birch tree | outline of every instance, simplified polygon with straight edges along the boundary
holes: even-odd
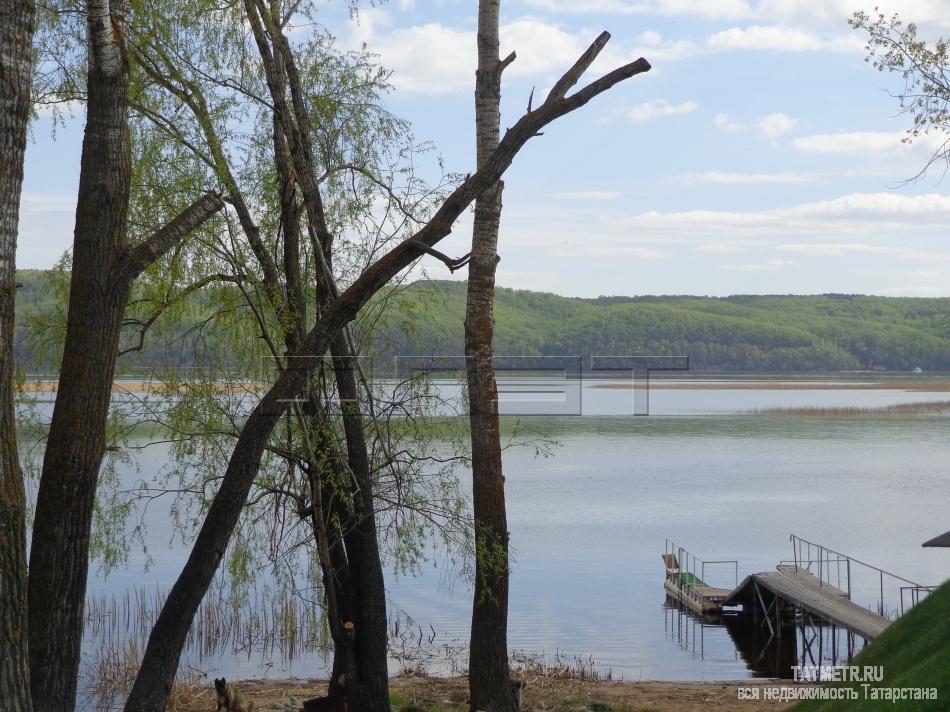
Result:
[[[507,629],[509,582],[509,549],[493,349],[493,307],[498,235],[501,212],[503,183],[499,180],[478,195],[475,205],[471,255],[469,260],[465,328],[465,346],[472,452],[471,460],[475,549],[475,571],[469,666],[470,709],[492,712],[514,712],[516,705],[512,689],[508,660]],[[478,56],[475,93],[475,110],[477,165],[483,167],[498,147],[500,131],[501,74],[516,57],[512,52],[503,62],[499,56],[499,0],[479,0],[477,39]]]

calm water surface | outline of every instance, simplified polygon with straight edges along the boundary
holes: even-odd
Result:
[[[511,648],[535,653],[579,655],[627,680],[735,680],[753,674],[723,627],[704,627],[685,643],[681,622],[664,607],[662,552],[667,537],[708,559],[739,559],[739,576],[770,569],[793,554],[788,534],[795,533],[927,585],[950,577],[950,551],[921,549],[921,542],[950,528],[950,419],[943,415],[836,418],[743,414],[757,408],[816,406],[874,406],[948,398],[948,394],[886,390],[652,390],[649,418],[629,417],[630,392],[586,387],[583,394],[585,416],[532,418],[531,426],[558,440],[551,457],[538,459],[529,448],[510,448],[504,457],[513,557],[509,636]],[[427,567],[419,577],[388,576],[390,608],[412,617],[437,644],[467,640],[471,597],[467,586],[439,569]],[[123,595],[131,589],[168,589],[188,554],[171,536],[166,510],[158,503],[148,511],[148,547],[155,564],[144,573],[144,556],[134,551],[127,568],[90,581],[90,595]],[[278,678],[321,674],[326,661],[317,653],[289,661],[278,653],[250,649],[205,655],[190,650],[183,663],[217,675]],[[144,450],[124,475],[134,480],[151,477],[164,465],[168,450],[159,445]],[[732,587],[732,572],[724,570],[709,583]],[[90,657],[101,641],[88,631],[85,644]]]

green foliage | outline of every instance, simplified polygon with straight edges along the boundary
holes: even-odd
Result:
[[[579,299],[549,294],[499,288],[496,297],[496,353],[500,356],[689,355],[692,369],[792,372],[885,369],[939,371],[950,370],[950,299],[900,298],[852,295],[696,297],[689,296]],[[226,314],[241,315],[241,293],[231,285],[221,285],[189,296],[184,307],[163,316],[142,352],[123,357],[124,370],[134,372],[163,365],[229,369],[259,367],[266,357],[261,340],[245,339],[249,315],[227,321]],[[390,369],[393,355],[462,354],[465,287],[463,282],[420,281],[381,295],[362,315],[364,353],[374,356],[383,371]],[[17,359],[30,371],[52,371],[60,343],[61,299],[50,286],[63,283],[63,274],[28,270],[17,274],[22,286],[17,297]],[[195,328],[213,314],[217,314],[216,328]]]
[[[510,572],[508,552],[504,542],[500,541],[496,533],[488,530],[482,530],[478,535],[475,549],[476,555],[476,572],[480,585],[480,605],[492,604],[497,607],[499,602],[493,588],[494,583]]]
[[[884,368],[895,370],[950,370],[950,299],[891,298],[853,295],[696,297],[689,296],[577,299],[550,294],[498,288],[495,306],[495,352],[500,356],[538,356],[645,355],[688,355],[693,370],[798,371],[826,371]],[[389,309],[376,328],[382,334],[379,355],[462,354],[465,282],[418,282],[404,289],[399,306]]]
[[[903,142],[910,143],[920,140],[932,132],[945,135],[936,142],[937,147],[918,175],[922,175],[933,162],[950,160],[950,148],[945,141],[946,135],[950,130],[950,45],[941,37],[930,45],[919,36],[917,26],[912,22],[904,23],[896,13],[888,17],[876,9],[874,15],[861,11],[855,13],[848,22],[854,29],[867,34],[866,61],[881,72],[898,74],[904,80],[904,89],[895,93],[901,113],[911,115],[914,125],[908,130]]]

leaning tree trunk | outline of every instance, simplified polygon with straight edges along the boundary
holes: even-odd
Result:
[[[469,270],[465,327],[465,347],[471,430],[475,553],[475,581],[471,631],[469,674],[471,711],[508,712],[516,709],[508,665],[507,628],[509,579],[508,535],[499,429],[497,393],[492,343],[493,335],[493,304],[498,235],[503,184],[499,181],[478,196],[475,207],[472,248]],[[500,82],[503,65],[499,58],[499,0],[480,0],[478,20],[478,66],[476,75],[475,108],[478,165],[482,166],[498,145],[500,116]]]
[[[17,448],[13,385],[14,308],[16,287],[15,258],[30,96],[31,62],[34,8],[31,0],[0,0],[0,651],[0,709],[12,712],[27,712],[32,709],[30,693],[27,645],[27,573],[25,539],[25,495]]]
[[[216,194],[206,194],[146,240],[130,249],[127,243],[127,219],[131,182],[131,157],[128,118],[128,69],[126,43],[129,0],[89,0],[86,5],[88,48],[87,110],[76,215],[67,327],[57,395],[45,451],[31,542],[29,588],[29,636],[31,684],[34,703],[39,709],[71,711],[75,706],[92,519],[97,482],[106,443],[106,431],[122,318],[136,277],[224,205]]]

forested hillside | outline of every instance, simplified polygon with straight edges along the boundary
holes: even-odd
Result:
[[[693,296],[568,298],[552,294],[499,288],[495,301],[497,355],[689,355],[693,370],[824,371],[873,369],[910,370],[919,367],[926,371],[950,370],[950,298],[932,299],[846,295],[697,297]],[[465,282],[426,281],[405,287],[370,309],[375,350],[379,355],[458,354],[462,353]],[[59,299],[41,272],[25,271],[18,279],[24,285],[17,294],[19,358],[26,358],[37,314],[53,314]],[[142,353],[133,356],[144,366],[169,358],[183,364],[199,361],[188,337],[170,342],[166,338],[149,341]],[[183,334],[209,313],[209,305],[198,298],[191,317],[177,316],[181,323],[161,332]],[[215,348],[204,338],[202,349]]]
[[[499,288],[496,300],[496,347],[498,355],[690,355],[692,369],[783,371],[812,371],[884,368],[890,370],[950,370],[950,299],[887,298],[850,295],[697,297],[692,296],[569,298],[543,293]],[[384,331],[394,339],[386,352],[460,354],[466,285],[459,282],[428,282],[413,284],[400,301],[404,306],[386,320]]]

